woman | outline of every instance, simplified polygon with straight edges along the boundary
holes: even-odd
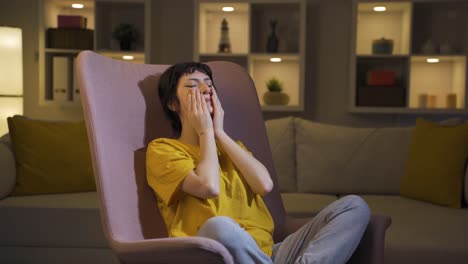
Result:
[[[274,244],[272,236],[274,224],[271,216],[261,197],[266,194],[274,187],[267,169],[246,148],[240,141],[235,142],[223,129],[224,113],[213,83],[211,70],[207,65],[199,63],[182,63],[171,66],[161,76],[158,89],[161,104],[174,130],[178,135],[177,139],[160,138],[150,142],[147,151],[147,181],[158,197],[158,205],[165,222],[170,237],[200,236],[217,240],[226,247],[237,263],[345,263],[354,251],[369,221],[369,209],[363,200],[356,196],[348,196],[333,203],[319,213],[314,219],[280,243]]]

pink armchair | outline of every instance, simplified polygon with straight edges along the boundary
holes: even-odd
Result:
[[[214,240],[198,237],[176,238],[168,238],[165,227],[157,208],[156,197],[146,183],[145,170],[145,150],[148,143],[156,137],[172,137],[170,125],[164,117],[157,94],[157,84],[159,76],[170,65],[157,65],[137,64],[110,59],[89,51],[79,53],[77,65],[78,78],[91,151],[95,176],[100,202],[102,225],[111,247],[122,263],[233,263],[231,256],[224,246]],[[274,190],[264,198],[275,222],[274,241],[280,241],[288,234],[299,228],[308,219],[298,219],[287,217],[277,186],[276,176],[263,118],[254,84],[246,71],[238,65],[227,62],[210,62],[220,98],[226,113],[225,120],[225,129],[234,138],[242,140],[254,154],[269,170],[275,184]],[[350,263],[383,263],[383,256],[385,232],[391,222],[390,217],[373,215],[367,230]]]

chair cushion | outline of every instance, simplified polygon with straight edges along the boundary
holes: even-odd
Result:
[[[468,153],[468,124],[465,123],[457,126],[449,126],[436,124],[418,117],[416,127],[413,132],[405,174],[402,181],[401,188],[401,195],[450,207],[460,208],[462,203],[464,173],[466,161]]]
[[[11,196],[0,201],[0,234],[0,245],[6,246],[62,247],[91,248],[108,248],[102,229],[100,220],[97,192],[87,192],[85,193],[56,194],[42,195],[20,196]]]
[[[11,195],[24,195],[91,191],[95,190],[94,180],[91,162],[90,152],[84,122],[66,122],[34,120],[18,116],[12,118],[8,118],[8,124],[17,166],[17,172],[16,187]]]
[[[271,150],[278,181],[280,192],[294,192],[297,190],[296,183],[295,145],[294,126],[294,117],[286,117],[288,118],[273,119],[265,122],[266,127]]]
[[[358,128],[329,125],[296,118],[296,140],[298,187],[299,192],[305,192],[335,194],[351,194],[355,193],[366,194],[399,194],[400,181],[403,174],[411,132],[411,128]]]
[[[386,233],[385,252],[385,263],[398,263],[402,264],[419,263],[428,263],[432,264],[441,263],[455,263],[460,264],[465,263],[468,258],[468,224],[468,209],[457,209],[440,206],[425,202],[399,196],[383,195],[363,195],[362,198],[368,203],[370,208],[373,213],[392,216],[392,224]]]

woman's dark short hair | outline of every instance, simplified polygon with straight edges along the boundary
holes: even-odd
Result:
[[[184,75],[193,73],[196,71],[198,71],[205,74],[213,81],[211,68],[207,65],[202,63],[196,62],[190,62],[186,63],[181,63],[175,64],[170,67],[161,75],[158,86],[158,93],[161,104],[165,114],[170,121],[173,129],[179,136],[182,129],[181,121],[177,112],[173,111],[169,108],[169,104],[175,102],[179,106],[179,101],[177,97],[177,87],[179,79]]]

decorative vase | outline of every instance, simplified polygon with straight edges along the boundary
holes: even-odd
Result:
[[[372,53],[375,54],[392,54],[393,52],[393,40],[389,39],[382,38],[380,39],[373,40],[372,45]]]
[[[218,48],[218,52],[221,53],[231,53],[231,49],[229,35],[229,29],[227,20],[224,17],[221,24],[221,33],[220,40]]]
[[[442,44],[441,44],[439,49],[441,54],[449,54],[453,53],[452,47],[449,41],[446,41]]]
[[[267,46],[266,48],[267,52],[274,53],[278,52],[279,39],[278,39],[276,31],[277,21],[275,20],[271,20],[270,22],[271,32],[268,38],[267,42]]]
[[[436,50],[436,48],[434,42],[430,39],[423,44],[423,45],[421,49],[422,53],[425,54],[435,54]]]
[[[281,92],[272,92],[268,91],[263,95],[263,99],[266,105],[286,105],[288,104],[290,99],[288,94]]]

